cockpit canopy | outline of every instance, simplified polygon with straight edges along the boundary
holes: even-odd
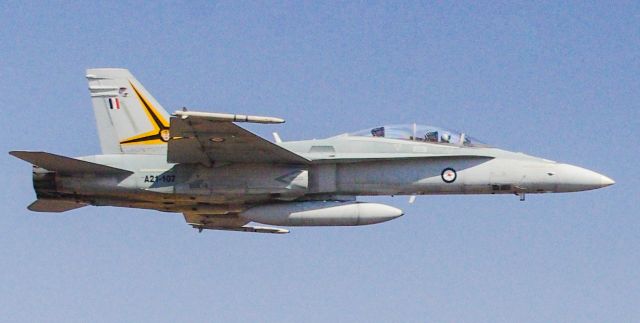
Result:
[[[486,148],[487,145],[463,133],[443,128],[431,126],[414,124],[407,124],[403,125],[389,125],[365,129],[347,134],[351,136],[376,137],[423,142],[438,144],[444,144],[461,146],[476,147],[481,146]]]

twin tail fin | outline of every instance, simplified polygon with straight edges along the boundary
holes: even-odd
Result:
[[[86,75],[97,124],[101,147],[103,154],[166,154],[169,137],[169,115],[166,111],[158,102],[127,69],[113,68],[98,68],[96,69],[88,69]]]

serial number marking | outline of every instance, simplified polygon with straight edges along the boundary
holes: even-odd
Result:
[[[170,183],[175,182],[175,175],[146,175],[144,181],[146,183]]]

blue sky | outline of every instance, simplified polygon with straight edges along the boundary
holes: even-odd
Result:
[[[34,198],[30,166],[6,154],[1,158],[5,187],[0,229],[0,315],[7,321],[149,322],[168,321],[350,321],[459,322],[640,321],[640,244],[638,146],[640,119],[640,6],[637,2],[541,3],[321,2],[156,2],[0,2],[0,87],[5,109],[0,121],[4,134],[0,150],[42,150],[72,156],[100,153],[84,72],[89,67],[128,67],[169,112],[185,105],[194,110],[270,115],[286,118],[285,125],[249,127],[264,137],[277,130],[285,140],[319,138],[380,124],[417,122],[459,129],[499,147],[578,165],[606,174],[618,182],[611,188],[581,193],[530,196],[522,203],[514,196],[425,196],[410,205],[405,197],[363,198],[403,208],[406,216],[384,224],[347,228],[294,228],[291,234],[282,236],[191,230],[180,215],[129,209],[89,207],[62,214],[35,214],[24,209]]]

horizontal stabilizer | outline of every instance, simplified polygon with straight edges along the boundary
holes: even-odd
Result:
[[[32,164],[48,170],[60,173],[74,174],[79,173],[108,174],[123,175],[127,176],[133,174],[133,172],[100,164],[85,161],[68,157],[53,154],[45,152],[13,151],[9,154],[26,161]]]
[[[28,206],[27,208],[32,211],[37,212],[63,212],[75,209],[86,206],[88,204],[74,202],[74,201],[59,200],[51,199],[38,199]]]

